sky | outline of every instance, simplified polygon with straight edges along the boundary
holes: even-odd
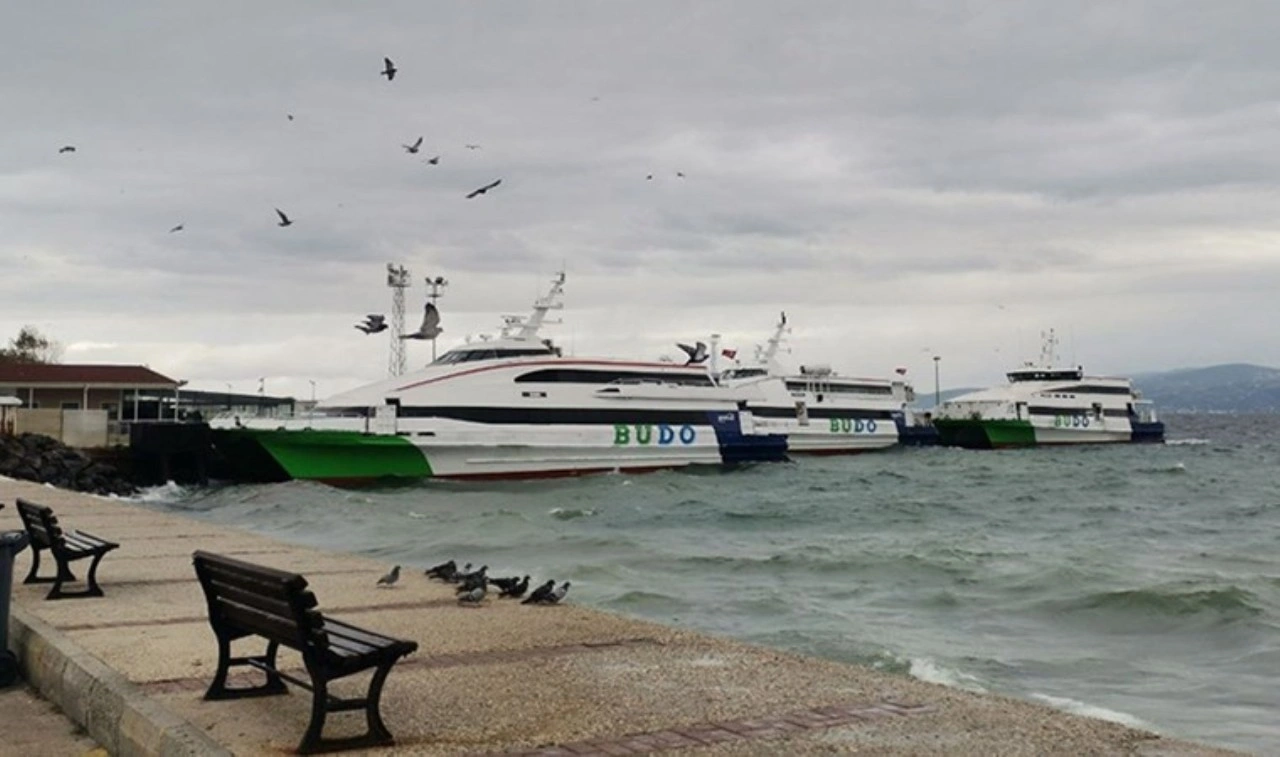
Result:
[[[388,339],[353,329],[366,313],[390,313],[385,264],[404,264],[413,275],[406,321],[416,326],[424,300],[423,277],[446,276],[439,349],[498,327],[502,313],[524,313],[558,269],[567,272],[564,322],[546,331],[574,355],[655,359],[710,333],[743,352],[764,341],[782,310],[791,324],[789,363],[827,363],[843,374],[886,377],[902,366],[920,389],[933,389],[936,361],[943,387],[990,385],[1039,351],[1041,331],[1056,329],[1062,361],[1105,375],[1235,362],[1280,366],[1280,45],[1280,7],[1271,2],[913,2],[706,0],[348,3],[289,0],[206,4],[136,1],[7,4],[0,18],[0,342],[28,323],[63,345],[63,362],[143,363],[194,388],[292,395],[333,394],[386,376]],[[410,344],[411,369],[430,360],[430,343]],[[400,69],[393,82],[379,75],[385,55]],[[470,200],[468,191],[500,178],[500,187]],[[276,207],[296,222],[279,228]],[[402,148],[423,136],[418,155]]]

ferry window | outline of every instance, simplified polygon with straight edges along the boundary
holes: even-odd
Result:
[[[633,383],[650,382],[661,382],[697,386],[713,386],[710,377],[704,374],[677,374],[673,373],[578,369],[562,368],[564,369],[545,369],[523,374],[515,378],[516,383],[560,383],[605,384],[617,382]]]

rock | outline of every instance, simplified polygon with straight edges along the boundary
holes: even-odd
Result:
[[[129,495],[137,492],[137,487],[112,466],[93,460],[78,450],[66,446],[51,437],[25,433],[21,435],[0,437],[0,474],[20,479],[35,481],[73,490],[101,494]]]

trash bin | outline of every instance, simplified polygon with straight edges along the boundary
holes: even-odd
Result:
[[[28,537],[24,531],[0,531],[0,688],[6,687],[14,683],[18,676],[17,656],[8,649],[8,626],[14,557],[28,545]]]

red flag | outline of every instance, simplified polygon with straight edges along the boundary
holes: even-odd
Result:
[[[731,359],[736,359],[736,350],[732,349],[722,349],[721,355],[725,357]]]

